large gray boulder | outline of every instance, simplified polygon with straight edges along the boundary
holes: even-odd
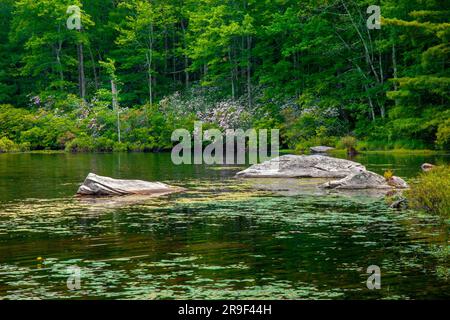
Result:
[[[329,151],[334,149],[333,147],[323,146],[316,146],[314,147],[310,147],[310,151],[313,153],[327,153]]]
[[[366,170],[364,166],[358,163],[352,161],[320,155],[285,155],[252,166],[242,171],[237,173],[237,177],[252,178],[300,178],[304,177],[315,178],[343,178],[357,170]]]
[[[160,195],[183,191],[183,188],[171,186],[160,182],[150,182],[138,180],[122,180],[105,177],[90,173],[89,173],[84,182],[78,189],[77,195],[82,196],[113,196],[136,195]]]
[[[322,188],[337,189],[391,189],[395,188],[398,189],[407,188],[406,182],[402,179],[398,177],[393,177],[388,181],[382,176],[370,171],[360,169],[350,174],[346,177],[342,179],[338,180],[332,181],[327,182],[320,187],[324,187]]]

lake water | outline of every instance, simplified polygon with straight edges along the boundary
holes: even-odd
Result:
[[[172,165],[169,154],[0,154],[0,299],[83,299],[87,298],[110,299],[341,299],[405,299],[450,298],[449,260],[449,226],[439,218],[412,211],[399,212],[388,208],[383,199],[365,194],[325,194],[318,192],[309,180],[241,180],[233,178],[235,173],[245,167]],[[156,180],[187,188],[187,192],[158,198],[144,199],[126,198],[89,201],[73,198],[77,188],[89,172],[118,178]],[[449,163],[450,156],[372,155],[359,156],[355,159],[377,173],[382,173],[387,169],[394,169],[396,175],[411,178],[418,174],[422,162]],[[372,264],[381,268],[381,290],[370,290],[366,287],[367,269]],[[67,280],[75,268],[80,271],[80,289],[72,290],[67,289]]]

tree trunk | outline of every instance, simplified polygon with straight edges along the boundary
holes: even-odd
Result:
[[[149,95],[149,102],[151,106],[153,103],[153,85],[152,68],[151,70],[153,55],[153,24],[150,24],[149,33],[148,53],[146,54],[147,62],[148,83]]]
[[[393,75],[394,79],[398,79],[397,63],[396,58],[396,50],[395,43],[392,43],[392,57],[393,71]],[[396,92],[397,88],[397,84],[396,80],[394,82],[394,89]]]
[[[115,82],[112,78],[111,82],[111,86],[112,98],[113,109],[116,111],[117,119],[117,124],[118,140],[119,144],[121,142],[121,138],[120,119],[120,114],[118,102],[118,94]]]
[[[296,84],[299,84],[297,83],[299,82],[298,73],[298,54],[296,51],[293,55],[294,69],[294,77]],[[295,86],[295,87],[295,95],[298,100],[299,97],[299,92],[298,85]],[[302,85],[303,87],[303,82]]]
[[[60,89],[63,90],[63,86],[64,78],[63,69],[60,54],[61,56],[62,45],[62,41],[60,41],[59,40],[58,45],[55,49],[55,52],[58,69],[59,76],[61,84],[60,85]]]
[[[62,84],[64,80],[63,70],[62,69],[62,65],[60,57],[61,47],[61,42],[60,40],[59,46],[56,50],[56,58],[58,66],[58,70],[61,83],[60,88],[63,89],[63,85]]]
[[[251,36],[247,36],[247,48],[248,52],[247,63],[247,85],[248,101],[248,105],[250,111],[252,107],[252,97],[251,78],[251,44],[252,40]]]
[[[398,90],[397,83],[398,73],[396,55],[396,49],[394,41],[392,44],[392,58],[393,70],[393,74],[394,82],[393,80],[394,86],[394,91],[396,91]],[[394,102],[397,107],[398,104],[398,100],[394,98]]]
[[[384,74],[382,64],[382,55],[380,50],[379,53],[379,60],[380,78],[380,82],[382,86],[384,83]],[[379,105],[381,117],[384,119],[385,117],[385,107],[383,102],[380,103],[377,98],[377,101]]]
[[[173,81],[173,86],[176,87],[176,83],[178,79],[179,81],[179,75],[177,80],[177,63],[175,54],[173,51],[172,56],[172,63]],[[176,38],[175,31],[173,31],[172,36],[172,43],[175,44]]]
[[[341,1],[341,2],[347,13],[351,22],[363,45],[366,62],[370,68],[377,82],[379,82],[379,76],[376,71],[374,66],[372,57],[373,53],[369,49],[367,42],[364,38],[353,18],[353,17],[347,7],[344,0]]]
[[[63,90],[63,82],[64,80],[63,69],[60,56],[62,48],[62,41],[60,40],[58,41],[58,45],[55,49],[55,52],[58,68],[59,75],[61,83],[60,85],[60,89]],[[58,33],[60,32],[60,28],[61,28],[59,25],[58,29]]]
[[[232,61],[231,50],[231,44],[228,51],[228,56],[230,65],[230,69],[231,87],[232,98],[234,101],[236,93],[234,79],[234,66]]]
[[[79,65],[78,63],[79,83],[79,89],[80,97],[81,99],[85,100],[86,90],[86,86],[84,68],[84,61],[83,44],[80,42],[77,46]]]
[[[185,81],[185,85],[187,90],[189,88],[189,84],[190,78],[189,80],[188,63],[188,57],[185,51],[184,54],[184,65]],[[186,29],[183,18],[181,21],[181,25],[183,34],[183,45],[185,50],[187,50],[186,37]]]
[[[164,73],[166,77],[168,73],[168,31],[166,25],[164,28],[163,34],[164,32]]]
[[[152,54],[150,49],[150,52],[146,54],[147,62],[147,66],[148,80],[149,98],[149,102],[151,106],[153,103],[153,88],[152,83],[153,81],[151,68],[152,60]]]
[[[372,121],[375,121],[375,115],[374,106],[372,100],[368,91],[368,88],[366,84],[365,87],[364,85],[367,95],[370,108],[371,115],[372,119]]]
[[[100,88],[99,87],[97,71],[95,64],[95,62],[91,47],[89,45],[89,52],[92,65],[93,74],[94,78],[95,87],[96,91]]]

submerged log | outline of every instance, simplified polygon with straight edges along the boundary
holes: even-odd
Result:
[[[123,180],[100,176],[92,173],[89,173],[84,182],[79,188],[77,192],[77,196],[114,196],[137,195],[163,195],[183,191],[184,189],[180,187],[172,186],[159,182],[150,182],[139,180]]]

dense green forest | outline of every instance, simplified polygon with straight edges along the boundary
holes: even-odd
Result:
[[[193,128],[194,121],[201,120],[213,128],[280,128],[283,147],[301,150],[311,145],[338,145],[341,137],[356,136],[360,149],[450,149],[450,70],[450,1],[428,0],[371,1],[359,0],[107,0],[0,0],[0,151],[55,149],[78,151],[153,151],[171,148],[171,132],[177,128]],[[70,30],[67,25],[69,5],[81,7],[81,30]],[[381,6],[381,28],[368,29],[369,5]]]

